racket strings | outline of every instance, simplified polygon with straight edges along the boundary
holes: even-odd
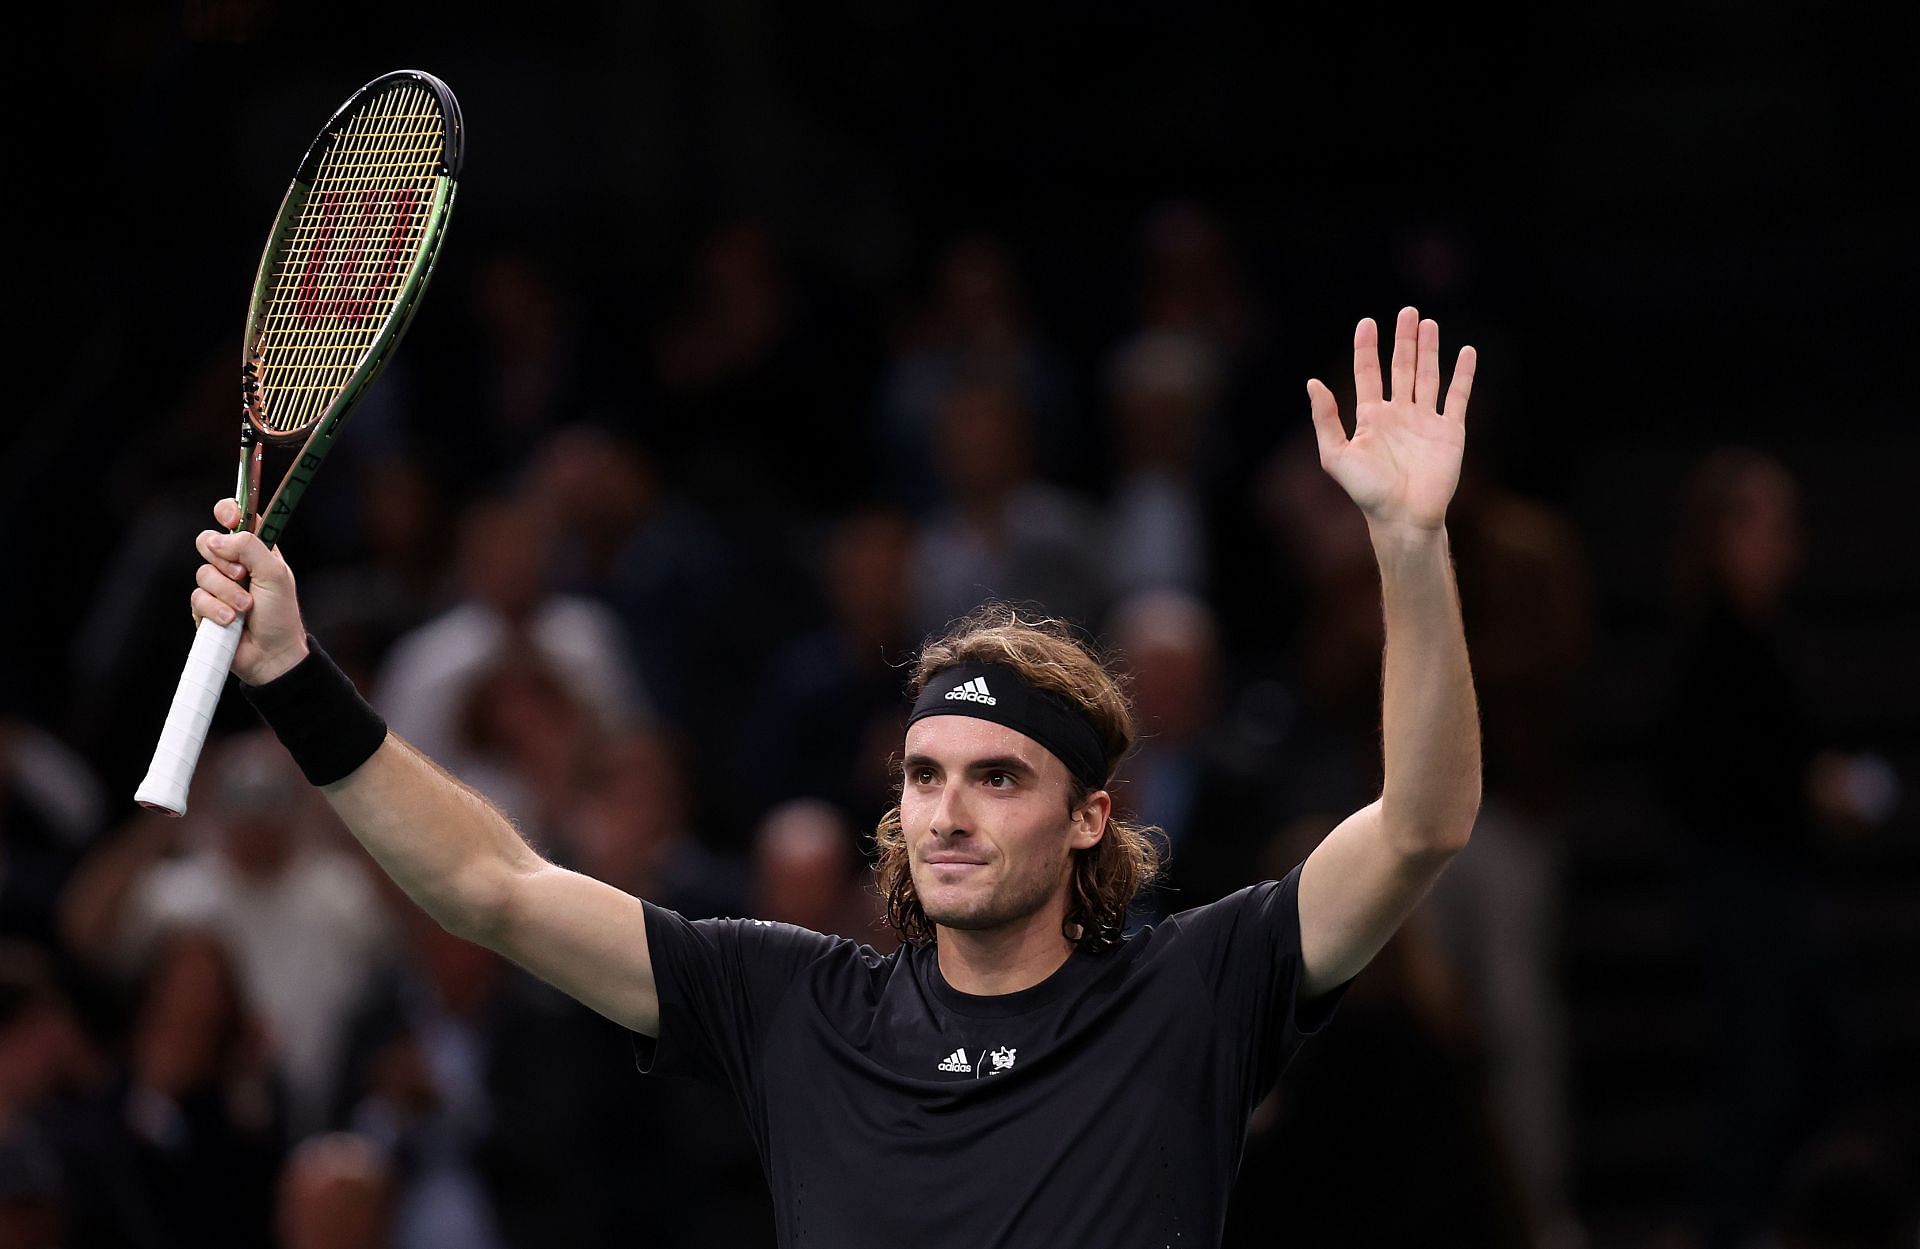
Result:
[[[403,84],[375,95],[337,131],[321,157],[294,222],[281,243],[255,331],[263,363],[260,390],[267,430],[294,433],[320,419],[349,384],[390,318],[420,253],[439,184],[445,119],[432,92],[416,84]]]

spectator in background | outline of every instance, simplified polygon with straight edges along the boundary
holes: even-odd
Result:
[[[230,739],[205,768],[207,793],[195,800],[196,812],[206,810],[207,839],[177,857],[173,821],[139,816],[125,835],[96,854],[82,867],[63,905],[63,927],[74,949],[97,967],[128,977],[165,933],[183,928],[214,933],[237,967],[246,997],[261,1013],[270,1056],[285,1079],[296,1129],[316,1128],[324,1117],[344,1013],[392,950],[391,921],[363,864],[328,843],[316,822],[324,816],[311,790],[269,733],[261,730]]]
[[[379,662],[398,639],[425,622],[457,589],[450,574],[451,523],[444,491],[417,462],[397,455],[359,463],[358,512],[349,530],[357,536],[358,555],[350,561],[322,568],[303,590],[314,605],[315,629],[325,628],[332,656],[348,671],[370,683]]]
[[[393,729],[459,775],[473,758],[460,741],[460,720],[478,680],[518,647],[528,647],[607,730],[621,727],[644,715],[646,706],[628,658],[626,641],[617,618],[604,605],[579,596],[551,594],[543,586],[545,563],[551,551],[552,528],[539,509],[524,500],[496,500],[474,506],[463,516],[460,549],[462,599],[456,606],[402,638],[391,651],[377,684],[384,705],[394,708]]]
[[[730,759],[755,692],[755,667],[739,662],[740,655],[763,653],[781,616],[767,601],[781,595],[778,578],[761,575],[700,507],[671,488],[656,458],[639,444],[598,428],[577,425],[557,432],[542,447],[525,480],[529,504],[551,526],[556,539],[550,546],[551,581],[564,595],[598,598],[618,614],[649,709],[697,745],[693,788],[706,808],[730,810],[735,780],[712,761]]]
[[[1248,363],[1268,335],[1268,313],[1247,274],[1226,229],[1216,213],[1191,200],[1171,200],[1150,211],[1143,225],[1143,268],[1140,303],[1141,321],[1146,328],[1189,333],[1206,340],[1230,367]]]
[[[884,912],[878,893],[871,889],[864,862],[854,849],[859,839],[842,811],[826,802],[796,798],[769,811],[756,832],[753,886],[749,914],[865,942],[884,953],[894,945],[882,923]]]
[[[1472,1004],[1436,940],[1423,910],[1414,913],[1354,985],[1326,1030],[1327,1043],[1304,1048],[1286,1081],[1254,1112],[1222,1249],[1269,1249],[1279,1227],[1300,1246],[1352,1249],[1537,1249],[1522,1194],[1516,1191],[1484,1088],[1476,1076],[1476,1025]],[[1338,816],[1307,814],[1275,834],[1259,852],[1262,873],[1282,869],[1315,844]],[[1391,1199],[1365,1200],[1354,1176],[1393,1176]],[[1339,1195],[1340,1200],[1300,1200],[1303,1193]]]
[[[108,1100],[122,1143],[111,1173],[132,1189],[133,1199],[120,1214],[138,1213],[135,1222],[117,1229],[128,1245],[264,1247],[270,1243],[273,1182],[288,1139],[286,1109],[260,1022],[254,1017],[225,940],[212,932],[180,929],[158,941],[145,976],[130,1041],[127,1071]]]
[[[644,730],[615,735],[597,742],[576,774],[575,803],[560,830],[556,851],[569,866],[639,896],[673,899],[669,904],[691,915],[710,916],[738,914],[746,894],[743,870],[708,850],[692,828],[679,753],[662,733]]]
[[[377,1145],[391,1166],[392,1196],[391,1239],[395,1249],[500,1249],[504,1244],[481,1171],[482,1154],[497,1127],[488,1082],[504,966],[492,952],[452,936],[414,907],[404,917],[409,957],[375,982],[350,1019],[334,1123]]]
[[[1591,638],[1591,594],[1582,547],[1569,521],[1543,504],[1517,496],[1494,483],[1470,459],[1450,514],[1449,531],[1482,710],[1484,763],[1483,798],[1472,847],[1436,882],[1426,909],[1441,950],[1457,970],[1478,1021],[1491,1103],[1538,1246],[1579,1246],[1585,1241],[1572,1209],[1568,1035],[1559,983],[1565,838],[1563,825],[1573,770],[1574,701]]]
[[[1207,521],[1211,481],[1207,462],[1220,452],[1211,416],[1222,379],[1217,354],[1205,340],[1192,334],[1156,330],[1134,338],[1118,353],[1108,373],[1117,425],[1120,463],[1109,504],[1107,572],[1115,593],[1166,588],[1202,593],[1209,583]]]
[[[1266,810],[1263,777],[1274,761],[1222,718],[1222,659],[1215,620],[1205,602],[1179,591],[1161,590],[1123,600],[1108,620],[1107,637],[1121,658],[1142,733],[1139,747],[1123,766],[1125,806],[1143,823],[1158,828],[1168,859],[1167,884],[1142,896],[1135,909],[1134,920],[1146,923],[1217,899],[1254,876],[1256,855],[1269,830],[1261,826]]]
[[[630,1034],[577,1002],[526,975],[513,974],[503,991],[503,1008],[493,1016],[488,1083],[495,1124],[483,1160],[505,1240],[516,1249],[622,1249],[637,1244],[674,1249],[765,1243],[772,1220],[754,1148],[730,1096],[691,1082],[636,1082]],[[743,914],[749,897],[746,871],[709,850],[691,827],[678,751],[656,731],[633,731],[597,741],[574,774],[576,804],[557,833],[556,858],[621,888],[665,898],[684,913],[706,917]]]
[[[1687,485],[1674,551],[1680,639],[1659,740],[1658,768],[1664,794],[1694,850],[1692,892],[1703,941],[1711,1013],[1710,1068],[1717,1076],[1701,1232],[1703,1249],[1734,1249],[1766,1226],[1792,1154],[1829,1113],[1846,1071],[1845,1049],[1835,1031],[1847,1008],[1814,915],[1817,860],[1813,794],[1821,732],[1788,641],[1788,594],[1806,558],[1799,488],[1784,466],[1755,450],[1721,449],[1698,465]]]
[[[795,515],[819,515],[864,488],[870,476],[860,422],[851,419],[860,391],[850,380],[865,375],[864,343],[816,293],[802,291],[772,233],[760,221],[734,221],[715,230],[698,247],[683,298],[654,333],[652,351],[659,412],[647,430],[681,488],[703,506],[737,512],[750,530],[776,526]]]
[[[1002,384],[974,382],[952,391],[943,407],[938,428],[937,457],[947,505],[927,524],[914,557],[916,624],[931,633],[991,597],[1039,604],[1048,614],[1085,623],[1098,611],[1105,597],[1093,516],[1085,504],[1067,491],[1038,479],[1034,474],[1031,419],[1018,393]]]
[[[83,760],[49,733],[12,714],[16,694],[9,674],[0,673],[0,937],[27,937],[49,946],[56,941],[58,898],[75,867],[96,838],[105,820],[106,800],[99,783]]]
[[[68,1245],[87,1247],[108,1244],[112,1221],[103,1210],[83,1208],[83,1198],[100,1196],[88,1191],[85,1174],[87,1139],[71,1108],[60,1097],[76,1066],[88,1063],[92,1050],[55,976],[52,963],[43,950],[17,940],[0,940],[0,1245],[22,1249],[56,1249]]]
[[[1241,731],[1262,742],[1276,761],[1271,773],[1277,824],[1340,808],[1379,792],[1378,738],[1372,708],[1379,695],[1384,637],[1380,582],[1365,525],[1344,509],[1310,439],[1290,439],[1279,447],[1259,469],[1253,508],[1263,537],[1260,574],[1246,579],[1259,584],[1259,616],[1268,620],[1267,632],[1285,645],[1242,661],[1271,667],[1272,678],[1255,683],[1260,698],[1243,698]]]
[[[916,641],[909,619],[909,572],[915,532],[904,514],[882,509],[861,509],[837,522],[827,539],[819,577],[828,617],[822,626],[788,644],[766,671],[757,705],[736,748],[737,791],[747,803],[747,818],[757,821],[768,808],[789,798],[812,797],[836,804],[842,812],[868,811],[886,805],[893,780],[885,763],[900,736],[902,674],[894,664]]]
[[[1034,417],[1037,462],[1057,481],[1083,466],[1064,363],[1040,340],[1014,258],[1003,241],[988,235],[971,235],[953,242],[941,257],[924,305],[901,331],[896,356],[882,381],[879,398],[879,438],[885,453],[884,473],[890,498],[919,515],[927,513],[940,499],[941,479],[935,450],[941,413],[950,395],[973,379],[994,378],[1014,390]]]
[[[367,1139],[343,1132],[307,1138],[293,1151],[280,1178],[276,1217],[278,1249],[389,1249],[394,1187],[392,1173],[380,1150]]]
[[[436,462],[456,480],[487,490],[498,490],[527,463],[541,439],[590,399],[592,358],[584,350],[579,313],[568,289],[555,281],[541,262],[523,251],[502,250],[475,262],[466,305],[473,323],[466,340],[475,345],[451,373],[466,383],[464,394],[456,392],[446,403],[422,403],[418,409],[423,446],[432,447]]]
[[[475,675],[461,707],[456,730],[463,779],[505,811],[530,835],[545,841],[564,818],[573,793],[573,773],[580,758],[604,729],[592,712],[539,656],[519,647],[502,653],[486,670]]]

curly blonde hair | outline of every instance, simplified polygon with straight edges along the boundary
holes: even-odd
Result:
[[[1025,684],[1064,696],[1088,718],[1101,739],[1109,777],[1138,741],[1131,708],[1119,681],[1069,624],[1053,618],[1023,615],[1015,606],[995,602],[981,606],[922,648],[908,686],[914,698],[942,671],[966,663],[993,663],[1014,669]],[[1076,946],[1093,954],[1112,948],[1121,942],[1128,909],[1136,897],[1159,877],[1162,867],[1160,850],[1149,834],[1158,830],[1116,816],[1109,818],[1104,836],[1095,846],[1074,852],[1063,935]],[[877,887],[886,904],[886,922],[909,944],[922,947],[934,940],[935,930],[914,892],[897,793],[895,805],[881,818],[875,832]],[[1072,779],[1067,810],[1077,810],[1098,788],[1077,777]]]

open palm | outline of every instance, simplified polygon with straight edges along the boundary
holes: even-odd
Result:
[[[1360,321],[1354,335],[1355,429],[1351,439],[1345,433],[1333,394],[1319,379],[1307,382],[1322,467],[1342,486],[1371,522],[1439,528],[1458,482],[1464,446],[1464,424],[1476,359],[1472,346],[1459,352],[1443,410],[1440,406],[1439,328],[1433,320],[1420,320],[1416,309],[1408,306],[1397,317],[1391,363],[1391,399],[1383,395],[1376,324],[1370,318]]]

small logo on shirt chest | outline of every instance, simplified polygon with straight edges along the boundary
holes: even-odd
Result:
[[[991,1051],[982,1050],[977,1059],[970,1061],[967,1051],[963,1048],[957,1049],[937,1063],[937,1069],[941,1072],[975,1074],[997,1074],[1011,1069],[1016,1062],[1017,1049],[1005,1045]]]

